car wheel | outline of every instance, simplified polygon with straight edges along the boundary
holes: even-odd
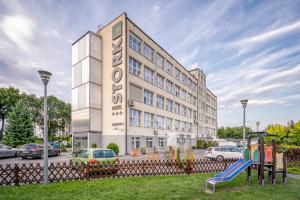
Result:
[[[223,161],[224,159],[224,157],[220,155],[216,157],[217,161]]]
[[[26,159],[28,157],[22,156],[22,159]]]

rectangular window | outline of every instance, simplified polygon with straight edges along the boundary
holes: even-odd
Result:
[[[172,130],[172,118],[166,118],[166,129],[168,130]]]
[[[174,89],[175,94],[178,98],[180,95],[180,87],[176,85],[175,84]]]
[[[179,104],[175,102],[174,109],[176,114],[180,114],[180,104]]]
[[[167,80],[166,81],[166,88],[167,92],[168,92],[172,94],[173,83],[171,81]]]
[[[175,78],[179,80],[180,80],[180,70],[177,68],[175,68]]]
[[[136,60],[130,57],[129,60],[129,72],[134,75],[136,76],[140,76],[141,68],[141,64]]]
[[[182,89],[181,92],[181,98],[184,100],[186,100],[186,91]]]
[[[187,130],[188,132],[192,132],[192,123],[187,123]]]
[[[157,95],[157,108],[164,109],[164,97]]]
[[[181,80],[183,84],[187,84],[186,83],[187,76],[184,74],[181,75]]]
[[[164,59],[161,55],[157,53],[156,59],[156,63],[158,67],[163,68],[164,64]]]
[[[170,62],[166,61],[165,66],[165,71],[166,71],[170,74],[172,75],[172,70],[173,66]]]
[[[181,110],[181,115],[187,116],[186,115],[186,106],[182,105]]]
[[[186,100],[187,101],[191,103],[192,103],[191,96],[191,94],[189,93],[187,93]]]
[[[184,132],[186,131],[186,122],[182,121],[181,124],[181,131]]]
[[[153,49],[146,44],[144,44],[144,56],[148,59],[152,61],[153,61]]]
[[[132,126],[140,126],[141,112],[137,110],[133,109],[130,109],[129,112],[129,124]]]
[[[134,34],[130,33],[129,36],[129,47],[139,53],[141,53],[141,40],[136,36]]]
[[[131,139],[132,143],[131,147],[133,148],[131,149],[138,148],[139,150],[140,146],[140,137],[132,137]]]
[[[159,148],[164,148],[164,138],[159,138],[158,141]]]
[[[157,115],[156,118],[156,128],[164,129],[164,117],[159,115]]]
[[[190,117],[191,119],[192,115],[192,110],[189,108],[187,108],[187,117]]]
[[[164,80],[163,76],[162,76],[158,74],[157,75],[157,86],[162,89],[164,89]]]
[[[191,80],[192,79],[188,78],[186,80],[186,84],[189,88],[191,85]]]
[[[167,99],[166,102],[166,110],[170,112],[172,112],[173,108],[173,101],[169,99]]]
[[[174,124],[176,132],[177,131],[179,131],[180,127],[180,121],[179,120],[175,120]]]
[[[144,67],[144,80],[150,83],[153,83],[154,77],[154,71],[151,69],[147,67]]]
[[[151,106],[153,105],[153,93],[149,91],[145,90],[144,93],[144,103]]]
[[[153,148],[153,138],[149,137],[146,137],[146,148]]]
[[[154,115],[150,113],[146,112],[144,114],[144,127],[148,128],[153,127],[154,123],[153,124],[154,116]]]

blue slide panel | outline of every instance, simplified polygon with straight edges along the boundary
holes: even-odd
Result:
[[[240,159],[236,162],[223,172],[219,174],[215,175],[215,178],[217,178],[221,177],[225,175],[230,171],[233,169],[242,162],[243,162],[243,159]]]
[[[243,165],[236,169],[233,173],[229,175],[224,177],[223,181],[229,181],[233,179],[238,175],[241,173],[248,167],[253,163],[253,160],[248,160],[250,161],[245,162]]]

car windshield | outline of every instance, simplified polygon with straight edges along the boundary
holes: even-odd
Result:
[[[116,157],[115,153],[113,151],[109,150],[95,150],[93,153],[93,158],[107,158]]]
[[[27,149],[35,148],[37,145],[33,144],[25,144],[27,145],[23,145],[22,148]]]

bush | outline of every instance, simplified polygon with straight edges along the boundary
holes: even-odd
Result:
[[[293,149],[289,149],[287,152],[287,156],[289,159],[296,160],[300,160],[300,148],[295,148]]]
[[[109,143],[111,144],[107,144],[109,145],[105,148],[110,149],[114,151],[117,156],[119,152],[119,148],[118,145],[114,143]]]
[[[142,147],[141,152],[142,154],[146,154],[146,147]]]
[[[197,140],[197,143],[196,148],[198,149],[202,149],[204,144],[204,141],[202,140]]]
[[[61,147],[63,148],[60,148],[60,152],[67,152],[66,148],[65,147]]]
[[[178,146],[176,153],[176,161],[180,162],[181,158],[180,157],[180,148]]]
[[[93,148],[97,148],[97,144],[94,143],[90,146]]]

